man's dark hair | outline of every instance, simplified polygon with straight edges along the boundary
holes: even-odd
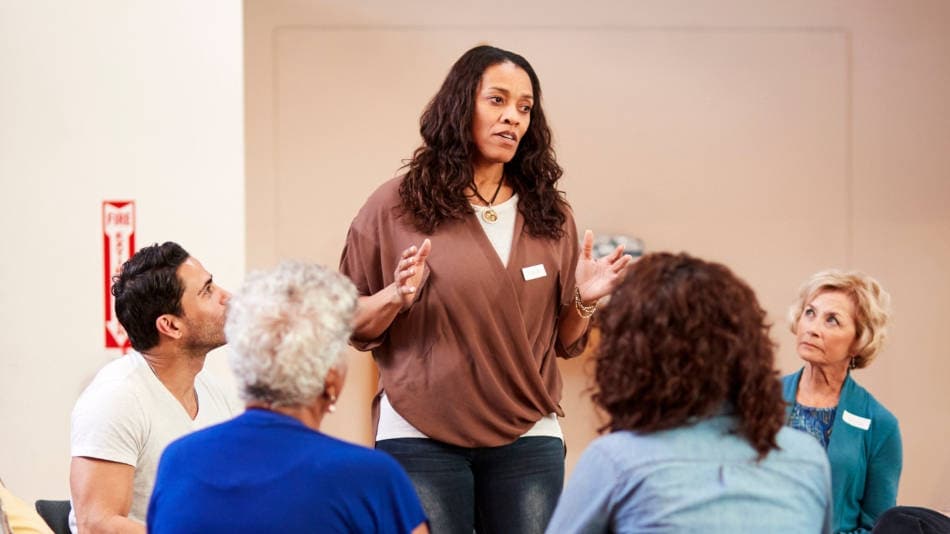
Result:
[[[120,273],[113,277],[112,293],[115,298],[115,314],[129,336],[133,348],[141,353],[157,345],[159,336],[156,326],[156,319],[164,314],[182,315],[181,298],[185,287],[177,275],[177,269],[189,258],[189,253],[175,242],[166,242],[160,245],[156,244],[143,248],[124,263]]]

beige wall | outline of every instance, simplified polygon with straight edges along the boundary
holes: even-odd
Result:
[[[799,366],[782,316],[800,282],[811,272],[830,266],[860,268],[878,277],[894,295],[895,311],[891,342],[880,360],[856,377],[899,416],[904,436],[905,464],[899,499],[901,503],[950,508],[950,457],[947,453],[950,362],[941,333],[950,316],[950,211],[950,150],[950,4],[942,2],[641,2],[549,2],[484,2],[461,5],[439,2],[304,2],[245,1],[247,148],[247,255],[249,267],[266,266],[291,255],[336,264],[349,222],[369,192],[394,173],[418,142],[418,115],[455,58],[472,45],[487,42],[523,53],[539,71],[565,177],[562,183],[584,229],[640,235],[650,250],[683,250],[728,263],[755,287],[774,321],[783,373]],[[569,467],[593,435],[598,423],[584,393],[590,366],[579,360],[564,363]],[[367,405],[375,379],[366,355],[353,353],[350,389],[343,401],[346,412],[327,421],[331,432],[368,443]]]
[[[100,206],[105,199],[134,199],[137,203],[137,244],[176,239],[198,257],[225,288],[239,285],[244,274],[243,48],[241,3],[230,1],[185,1],[114,0],[90,2],[0,2],[0,240],[3,244],[0,277],[0,475],[16,494],[31,502],[37,498],[60,499],[68,497],[69,415],[78,394],[99,367],[119,354],[103,348],[103,251]],[[227,386],[230,380],[222,350],[210,356],[209,365]]]

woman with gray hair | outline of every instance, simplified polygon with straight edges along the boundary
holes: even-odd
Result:
[[[834,508],[834,531],[839,532],[869,532],[882,512],[895,505],[902,464],[902,444],[897,418],[852,378],[850,371],[867,367],[879,353],[886,335],[890,298],[877,281],[863,273],[828,270],[814,274],[801,288],[798,299],[789,312],[791,332],[796,335],[796,349],[805,364],[801,370],[783,378],[784,396],[788,406],[789,426],[812,434],[827,451],[831,465]]]
[[[230,361],[248,411],[228,422],[196,432],[169,445],[162,457],[148,512],[149,532],[349,532],[428,533],[425,515],[409,479],[396,462],[383,453],[337,440],[318,431],[324,415],[331,413],[345,381],[346,367],[342,353],[351,333],[357,294],[349,279],[324,267],[287,261],[274,270],[250,275],[243,288],[231,298],[225,331],[231,347]]]

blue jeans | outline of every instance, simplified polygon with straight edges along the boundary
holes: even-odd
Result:
[[[565,450],[561,438],[533,436],[521,438],[510,444],[497,447],[468,448],[455,446],[429,439],[405,438],[377,441],[376,448],[393,456],[409,474],[428,517],[431,533],[437,534],[506,533],[524,534],[543,533],[550,519],[563,487]]]

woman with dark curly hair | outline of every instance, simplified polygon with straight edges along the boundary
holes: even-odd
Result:
[[[591,255],[593,236],[587,232],[581,249],[570,209],[556,185],[562,174],[551,145],[552,136],[542,108],[540,83],[532,67],[522,56],[489,45],[470,49],[455,64],[420,119],[423,144],[416,150],[403,176],[391,180],[374,192],[352,222],[341,261],[341,270],[353,280],[361,295],[352,342],[360,350],[372,350],[380,371],[380,390],[373,404],[377,418],[376,447],[393,455],[410,474],[435,532],[542,532],[563,485],[564,449],[559,423],[561,382],[555,359],[582,353],[595,303],[618,285],[631,261],[620,249],[597,261]]]
[[[765,314],[750,287],[724,266],[681,254],[658,253],[645,256],[634,265],[601,317],[602,336],[596,357],[596,403],[610,417],[603,429],[611,432],[595,440],[581,456],[548,528],[550,533],[587,532],[829,532],[831,517],[830,472],[824,453],[808,435],[784,427],[785,410]]]

